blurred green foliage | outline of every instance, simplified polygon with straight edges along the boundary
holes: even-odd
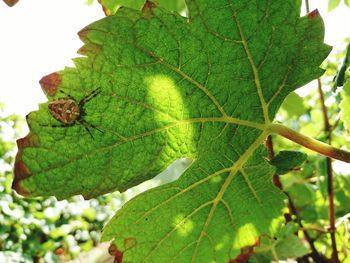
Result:
[[[342,0],[328,0],[328,12],[329,12],[338,7],[341,1]],[[345,0],[343,1],[346,6],[350,7],[350,0]]]
[[[304,236],[303,230],[307,231],[315,245],[317,251],[330,259],[332,250],[330,236],[327,231],[329,226],[327,180],[327,165],[326,158],[278,136],[273,136],[274,148],[276,154],[287,149],[292,149],[305,152],[308,156],[306,161],[299,170],[294,169],[283,175],[279,176],[284,190],[290,197],[298,215],[292,215],[292,220],[299,221],[303,224],[295,232],[302,240]],[[321,82],[327,108],[327,113],[331,127],[331,135],[325,132],[323,115],[318,87],[318,83],[316,81],[297,91],[297,94],[290,95],[283,104],[277,116],[277,120],[288,126],[317,139],[326,142],[331,138],[331,144],[336,147],[350,149],[349,135],[340,116],[340,103],[343,99],[341,94],[343,88],[333,89],[336,78],[344,62],[348,47],[347,39],[340,50],[336,51],[325,61],[323,66],[326,70]],[[350,165],[337,161],[333,161],[335,213],[337,230],[336,235],[338,254],[341,262],[350,262],[350,220]],[[345,80],[349,78],[348,69],[345,73]],[[289,110],[295,107],[295,111]]]
[[[59,258],[64,259],[74,258],[82,252],[89,250],[98,243],[103,224],[121,205],[125,196],[117,193],[86,201],[79,197],[72,198],[68,201],[58,201],[54,198],[42,199],[24,199],[12,191],[11,186],[13,177],[12,172],[12,164],[14,160],[15,148],[14,138],[20,137],[21,127],[24,122],[19,116],[5,114],[4,106],[0,105],[0,112],[0,228],[0,262],[36,262],[40,259],[44,259],[44,262],[58,262]]]

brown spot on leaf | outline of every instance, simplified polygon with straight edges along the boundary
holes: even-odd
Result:
[[[37,137],[31,134],[28,134],[26,137],[18,139],[17,142],[18,149],[21,150],[26,147],[34,147],[38,146],[38,141]]]
[[[89,43],[88,45],[85,45],[80,48],[77,52],[78,54],[83,55],[88,55],[97,54],[101,52],[101,48],[100,46]]]
[[[101,3],[101,0],[99,0],[97,1],[101,4],[103,11],[107,17],[108,16],[111,15],[111,14],[107,8]]]
[[[3,0],[7,5],[11,7],[15,5],[19,0]]]
[[[153,8],[154,10],[157,6],[156,4],[148,0],[146,0],[146,1],[142,8],[142,12],[144,16],[144,17],[149,18],[153,17],[154,13],[153,12]]]
[[[14,170],[15,168],[15,179],[20,180],[24,179],[30,176],[31,175],[30,171],[22,160],[20,160],[16,162],[15,165]]]
[[[43,77],[39,82],[43,90],[47,95],[52,96],[56,93],[61,82],[61,76],[56,72],[55,72]]]
[[[315,18],[320,16],[320,14],[318,10],[316,9],[314,10],[308,14],[308,18],[311,20]]]
[[[124,245],[125,251],[134,247],[137,245],[137,240],[133,237],[128,237],[130,238],[125,238],[124,241]]]
[[[114,256],[114,263],[122,263],[123,253],[122,251],[118,250],[118,249],[115,244],[111,244],[108,250],[109,254],[113,256]]]
[[[14,179],[12,184],[12,188],[19,194],[25,196],[29,195],[29,192],[21,186],[21,181],[31,175],[30,171],[24,163],[24,162],[20,160],[16,160],[14,170],[14,175],[15,173]]]
[[[80,39],[84,42],[86,41],[83,41],[87,39],[87,36],[91,29],[88,27],[86,27],[84,28],[78,32],[78,35]]]
[[[251,246],[249,246],[241,248],[240,252],[242,252],[234,259],[232,259],[228,262],[231,263],[245,263],[249,261],[249,259],[254,252],[254,248],[260,245],[260,238],[258,238],[255,243]]]
[[[14,179],[12,183],[12,188],[19,194],[24,196],[28,196],[30,193],[21,185],[21,181],[31,176],[31,172],[24,162],[22,160],[22,153],[24,148],[31,147],[36,147],[38,144],[38,140],[36,136],[30,133],[25,137],[17,140],[18,153],[17,153],[14,166]]]

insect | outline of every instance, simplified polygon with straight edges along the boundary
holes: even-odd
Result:
[[[84,116],[86,116],[85,110],[84,108],[85,104],[101,93],[100,88],[97,88],[78,102],[71,96],[66,94],[62,90],[61,92],[65,94],[68,98],[60,98],[49,103],[48,108],[51,115],[57,120],[63,124],[59,126],[57,125],[53,125],[50,127],[67,127],[75,125],[76,123],[80,123],[88,132],[92,138],[94,138],[89,128],[93,128],[103,133],[103,132],[93,125],[84,120]]]

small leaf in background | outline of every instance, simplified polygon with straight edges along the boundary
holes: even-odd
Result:
[[[116,13],[120,7],[124,6],[125,7],[132,8],[137,10],[141,10],[141,8],[145,2],[145,0],[99,0],[97,1],[101,4],[106,15],[112,15]]]
[[[339,87],[340,87],[344,85],[345,75],[346,69],[347,71],[347,66],[344,64],[343,64],[335,77],[333,81],[334,81],[333,92],[335,92],[338,86]]]
[[[345,5],[349,7],[350,9],[350,0],[344,0]]]
[[[316,197],[315,190],[315,186],[311,184],[303,183],[305,184],[299,183],[295,184],[287,189],[286,189],[292,198],[292,199],[297,207],[302,207],[310,205],[315,199]]]
[[[328,12],[330,12],[337,7],[338,7],[339,3],[340,5],[340,0],[328,0]]]
[[[347,45],[346,53],[345,57],[343,61],[340,69],[337,74],[334,78],[333,81],[334,83],[333,88],[333,92],[335,92],[337,88],[343,86],[344,84],[347,69],[349,68],[350,64],[350,44]]]
[[[341,93],[342,99],[343,97],[342,101],[339,106],[341,110],[341,118],[347,131],[349,132],[350,130],[350,80],[348,80],[343,87],[343,89]]]
[[[281,107],[286,113],[287,115],[291,116],[300,117],[301,115],[305,113],[306,109],[303,98],[300,97],[297,93],[293,92],[291,92],[286,98],[282,104]]]
[[[86,5],[90,5],[89,6],[93,4],[95,0],[85,0]]]
[[[277,168],[276,173],[281,175],[287,173],[292,170],[298,168],[304,163],[307,158],[307,154],[304,153],[299,151],[280,151],[270,162],[271,164]]]
[[[309,251],[302,241],[294,234],[299,228],[292,223],[288,223],[287,225],[281,226],[278,233],[275,238],[263,237],[261,239],[261,244],[256,248],[254,257],[262,256],[266,260],[265,262],[269,262],[288,259],[301,257],[308,253]],[[265,261],[260,260],[261,261],[254,261],[258,263]]]

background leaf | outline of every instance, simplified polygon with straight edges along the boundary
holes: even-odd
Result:
[[[344,123],[345,128],[349,131],[350,127],[350,80],[349,80],[344,84],[343,89],[343,90],[341,93],[343,99],[339,106],[341,110],[341,116],[342,120]]]
[[[296,93],[295,92],[291,92],[286,98],[282,104],[281,107],[289,116],[296,116],[298,117],[305,113],[306,107],[305,107],[303,99]]]
[[[349,7],[350,7],[350,0],[344,0],[345,5]]]
[[[261,240],[261,244],[256,248],[254,256],[252,262],[271,262],[277,260],[284,260],[288,259],[301,257],[307,254],[308,250],[303,243],[295,234],[298,228],[297,226],[293,225],[293,223],[289,223],[285,225],[280,227],[277,234],[276,238],[271,239],[264,237]]]
[[[329,12],[336,8],[340,4],[340,0],[328,0],[328,12]]]
[[[307,156],[305,153],[296,151],[280,151],[270,162],[271,164],[277,168],[276,173],[281,175],[286,173],[295,168],[300,167],[305,160],[306,160]]]

